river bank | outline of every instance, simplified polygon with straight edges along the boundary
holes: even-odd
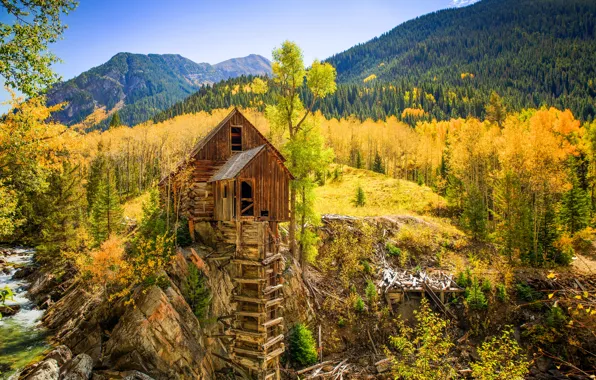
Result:
[[[29,286],[25,276],[33,270],[34,264],[34,250],[18,247],[1,247],[0,252],[0,289],[10,288],[13,294],[11,299],[6,300],[7,311],[0,321],[0,379],[7,379],[13,374],[41,356],[50,347],[46,341],[47,331],[41,324],[44,311],[37,308],[33,301],[29,299],[27,293]]]

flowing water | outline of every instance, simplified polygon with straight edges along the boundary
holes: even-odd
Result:
[[[7,274],[0,270],[0,290],[7,286],[14,292],[14,299],[6,302],[8,306],[20,305],[20,311],[12,316],[4,316],[0,321],[0,379],[7,379],[13,373],[41,355],[48,347],[46,340],[46,331],[41,327],[40,320],[44,311],[36,308],[32,301],[27,298],[28,283],[22,279],[15,279],[14,275],[18,268],[33,265],[33,250],[21,248],[0,249],[0,251],[8,251],[8,255],[0,252],[0,257],[6,262],[3,267],[8,268]]]

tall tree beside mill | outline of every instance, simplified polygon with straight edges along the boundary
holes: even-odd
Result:
[[[281,46],[273,51],[273,59],[272,68],[274,85],[279,86],[279,94],[276,99],[276,104],[268,107],[267,114],[272,127],[287,137],[289,143],[295,142],[305,130],[305,121],[312,112],[318,100],[334,93],[336,89],[336,69],[328,63],[322,63],[316,60],[312,64],[310,68],[305,68],[302,51],[298,45],[290,41],[284,41]],[[289,234],[290,242],[290,248],[292,255],[297,256],[296,233],[296,207],[297,191],[296,186],[292,185],[290,191],[290,202],[291,206]],[[305,107],[300,96],[300,91],[305,83],[311,99],[309,104]],[[293,155],[289,157],[290,170],[298,166],[297,157]]]

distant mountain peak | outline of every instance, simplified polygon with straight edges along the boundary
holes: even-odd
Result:
[[[117,104],[120,108],[119,114],[124,124],[132,125],[148,120],[156,113],[167,108],[197,91],[201,86],[244,75],[269,75],[271,71],[271,62],[260,55],[252,54],[245,57],[233,58],[214,65],[206,63],[197,63],[178,54],[140,54],[120,51],[103,64],[93,68],[66,82],[60,83],[50,90],[47,97],[50,105],[66,102],[66,107],[52,116],[57,120],[69,125],[83,121],[97,109],[103,108],[109,113]]]

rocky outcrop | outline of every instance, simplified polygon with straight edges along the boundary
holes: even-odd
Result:
[[[139,380],[154,380],[153,378],[139,371],[127,371],[123,372],[113,371],[103,371],[93,372],[93,359],[88,355],[84,354],[80,354],[73,358],[72,353],[68,347],[62,345],[57,347],[45,356],[43,360],[29,366],[19,374],[18,379],[23,380],[86,380],[90,379],[97,380],[111,380],[116,379]]]
[[[138,291],[135,297],[135,308],[128,308],[110,335],[110,339],[106,342],[103,363],[116,370],[138,370],[149,374],[156,378],[197,378],[202,376],[205,369],[200,365],[205,355],[206,350],[202,342],[201,326],[188,305],[176,287],[171,286],[163,290],[155,285],[147,289]]]
[[[61,368],[60,375],[60,380],[86,380],[90,378],[92,373],[93,365],[93,361],[91,357],[85,354],[79,354],[74,358],[69,361]]]
[[[54,359],[45,359],[38,363],[27,372],[20,375],[20,380],[58,380],[60,371],[57,361]]]

